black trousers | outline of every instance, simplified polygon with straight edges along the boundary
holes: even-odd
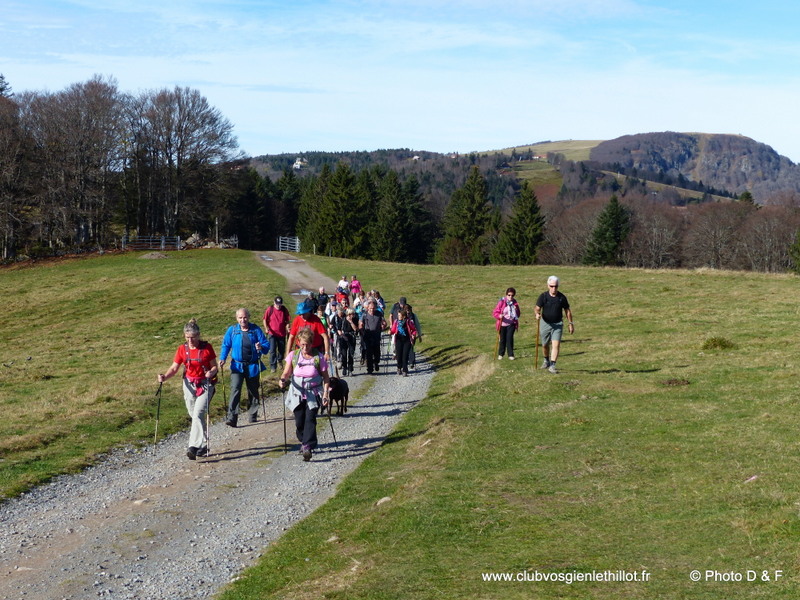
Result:
[[[316,448],[318,442],[316,428],[316,423],[318,408],[308,409],[308,403],[304,400],[293,411],[295,422],[297,439],[305,447],[312,449]],[[322,402],[319,398],[317,402]]]
[[[409,336],[396,334],[395,337],[395,348],[397,359],[397,368],[405,373],[408,373],[408,362],[410,354],[412,348],[412,344]]]
[[[500,331],[499,348],[498,352],[499,356],[503,356],[507,352],[509,357],[514,357],[514,341],[515,327],[511,325],[509,326],[501,326]]]

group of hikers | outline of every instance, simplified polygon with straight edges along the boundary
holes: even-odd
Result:
[[[559,291],[559,278],[551,275],[547,281],[547,290],[538,296],[534,309],[539,335],[537,343],[542,345],[544,357],[542,368],[554,374],[558,372],[556,366],[564,326],[563,319],[566,315],[569,334],[574,333],[573,315],[567,297]],[[519,326],[520,310],[515,288],[508,287],[504,296],[500,298],[493,311],[493,316],[496,321],[496,352],[498,361],[507,353],[509,360],[514,360],[514,336]]]
[[[343,376],[354,374],[356,348],[360,348],[360,365],[366,365],[367,374],[378,374],[380,367],[383,331],[390,334],[387,355],[393,355],[399,376],[407,376],[415,364],[414,344],[422,338],[419,320],[405,297],[400,297],[387,313],[385,301],[377,290],[365,292],[355,275],[349,280],[343,275],[332,297],[320,286],[318,294],[310,293],[297,306],[293,320],[279,295],[263,314],[263,329],[250,321],[250,311],[243,307],[236,310],[236,322],[224,333],[219,359],[210,343],[200,339],[200,328],[194,318],[184,326],[184,343],[177,348],[171,366],[157,378],[160,385],[183,369],[183,393],[187,411],[192,419],[187,457],[208,456],[208,407],[218,379],[230,357],[230,391],[225,424],[237,428],[243,386],[247,389],[250,401],[247,413],[251,423],[256,422],[261,398],[261,372],[267,368],[261,360],[267,354],[271,373],[283,365],[278,384],[281,390],[287,389],[283,403],[293,413],[302,460],[309,461],[317,445],[316,416],[330,404],[331,368],[340,368]],[[559,291],[559,277],[552,276],[547,279],[548,290],[539,295],[534,308],[540,342],[544,352],[543,368],[555,374],[566,315],[569,333],[574,333],[573,315],[567,297]],[[514,287],[509,287],[493,309],[497,333],[496,358],[514,360],[514,337],[519,326],[520,308]]]
[[[318,412],[329,406],[331,387],[331,367],[340,368],[343,376],[354,373],[355,349],[360,347],[360,365],[366,364],[367,374],[378,374],[381,357],[381,334],[389,330],[391,343],[386,354],[393,353],[398,375],[407,376],[415,364],[414,344],[422,337],[419,320],[404,296],[386,313],[385,301],[377,290],[365,291],[354,274],[349,281],[345,276],[337,283],[335,295],[329,296],[321,286],[318,294],[310,293],[298,304],[293,321],[280,296],[276,296],[263,315],[263,329],[250,321],[250,311],[243,307],[236,311],[236,323],[226,329],[218,358],[210,342],[200,340],[200,327],[193,318],[183,328],[185,342],[177,347],[171,366],[157,377],[160,385],[183,369],[183,395],[191,423],[187,456],[191,460],[208,455],[208,408],[218,381],[230,357],[230,390],[225,424],[237,428],[243,386],[247,389],[250,402],[247,411],[251,424],[257,422],[261,393],[261,372],[267,369],[261,358],[267,356],[271,373],[276,373],[281,363],[283,367],[278,383],[281,391],[288,387],[283,403],[293,413],[302,459],[309,462],[317,445],[316,420]],[[331,348],[337,351],[332,361]]]

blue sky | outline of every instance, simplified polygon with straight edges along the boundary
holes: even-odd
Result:
[[[0,71],[15,91],[58,91],[96,75],[113,76],[125,92],[186,86],[198,90],[233,123],[241,148],[250,155],[317,150],[331,151],[406,148],[444,152],[486,151],[545,140],[608,139],[632,133],[671,131],[743,134],[800,163],[800,123],[795,114],[800,101],[800,2],[735,2],[611,0],[412,0],[284,1],[231,0],[213,2],[198,0],[5,0],[0,7]]]

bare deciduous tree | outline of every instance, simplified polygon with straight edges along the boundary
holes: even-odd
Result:
[[[689,207],[688,212],[689,229],[684,240],[684,254],[687,267],[709,267],[718,269],[729,268],[736,268],[739,248],[737,244],[737,232],[747,216],[756,209],[752,204],[724,202],[720,203],[710,203]]]
[[[792,267],[793,263],[789,253],[789,248],[793,244],[797,230],[800,225],[800,212],[796,208],[784,206],[766,206],[750,214],[742,225],[738,239],[739,253],[743,261],[742,267],[751,270],[769,272],[784,272]]]

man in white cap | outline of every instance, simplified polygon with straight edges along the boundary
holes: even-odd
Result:
[[[544,362],[541,368],[546,368],[550,373],[557,374],[556,363],[559,353],[563,329],[563,315],[567,317],[569,334],[574,334],[573,316],[567,297],[559,291],[559,279],[555,276],[550,276],[547,281],[548,290],[540,295],[534,308],[537,320],[540,320],[540,342],[543,346],[544,356]]]

